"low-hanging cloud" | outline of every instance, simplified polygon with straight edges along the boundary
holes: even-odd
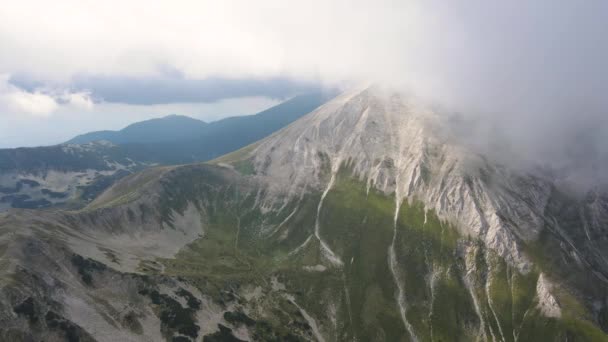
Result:
[[[67,90],[34,89],[28,90],[17,87],[10,83],[7,75],[0,75],[0,106],[4,111],[0,116],[9,114],[18,115],[23,115],[35,117],[49,117],[56,111],[62,107],[70,107],[81,110],[88,110],[93,107],[93,103],[88,92],[71,92]]]
[[[187,79],[202,79],[218,76],[229,78],[285,76],[300,79],[335,81],[370,79],[407,83],[418,89],[465,101],[478,102],[480,92],[505,99],[497,104],[508,105],[508,99],[569,96],[581,101],[587,93],[604,84],[608,71],[603,67],[608,53],[603,29],[608,10],[608,2],[597,0],[581,2],[540,0],[493,3],[477,0],[460,3],[435,0],[325,1],[320,0],[287,2],[277,0],[205,2],[171,1],[117,1],[94,2],[63,0],[51,5],[41,1],[23,0],[0,9],[0,38],[4,53],[0,55],[0,72],[8,74],[23,72],[43,78],[68,81],[78,74],[129,77],[162,75],[167,69],[174,70]]]
[[[9,111],[13,113],[44,117],[48,116],[58,108],[58,105],[54,98],[39,92],[31,93],[17,89],[9,89],[7,92],[0,94],[0,104]]]
[[[317,82],[296,80],[282,77],[262,78],[241,78],[237,79],[216,77],[201,79],[188,79],[177,73],[168,73],[167,75],[156,76],[133,77],[121,75],[76,75],[68,81],[70,89],[89,92],[98,101],[138,105],[150,105],[180,103],[212,103],[224,99],[244,97],[261,96],[273,99],[285,99],[300,93],[318,91],[320,86]],[[48,82],[34,79],[29,75],[12,74],[9,83],[28,91],[34,91],[40,87],[48,86]]]
[[[470,143],[480,147],[501,146],[500,156],[535,162],[562,169],[587,168],[590,174],[602,174],[608,153],[606,144],[608,97],[604,94],[608,80],[608,37],[605,33],[605,23],[608,19],[608,2],[601,0],[577,1],[554,0],[492,2],[480,0],[460,1],[419,0],[329,1],[232,0],[217,2],[164,1],[92,2],[66,0],[52,3],[24,0],[0,8],[0,42],[4,49],[0,57],[0,73],[13,74],[21,72],[68,86],[75,76],[82,74],[137,78],[158,77],[167,66],[190,81],[218,77],[231,79],[283,77],[300,81],[318,81],[334,85],[345,82],[372,81],[405,86],[463,115]]]

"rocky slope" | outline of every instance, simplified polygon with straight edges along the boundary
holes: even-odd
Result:
[[[551,192],[551,184],[534,175],[511,173],[503,167],[491,164],[487,159],[453,143],[447,135],[439,116],[411,98],[373,88],[347,94],[261,144],[256,150],[253,162],[257,170],[268,177],[269,181],[281,189],[289,188],[291,193],[297,193],[309,186],[330,189],[337,173],[344,164],[349,164],[354,176],[365,182],[367,187],[374,187],[386,194],[394,194],[397,206],[404,201],[421,201],[427,210],[433,210],[442,218],[461,228],[461,233],[483,239],[484,243],[523,269],[527,267],[527,260],[519,251],[515,242],[517,237],[526,241],[535,239],[544,224],[542,214]],[[318,175],[321,163],[326,163],[330,170],[329,184],[323,184],[324,179]],[[324,160],[319,155],[328,156]]]
[[[371,87],[346,93],[262,141],[207,164],[149,169],[123,179],[82,210],[70,212],[13,211],[0,217],[0,287],[0,337],[7,340],[112,341],[240,341],[335,341],[608,341],[606,240],[608,196],[598,190],[581,199],[561,190],[549,176],[517,171],[467,149],[449,134],[442,117],[414,98]]]
[[[78,205],[79,201],[87,201],[92,199],[108,187],[116,180],[134,172],[150,166],[150,164],[136,159],[132,159],[128,152],[116,145],[103,141],[79,145],[70,144],[45,147],[9,149],[0,150],[0,212],[12,208],[40,208],[73,204]]]

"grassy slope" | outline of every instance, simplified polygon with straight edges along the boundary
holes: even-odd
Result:
[[[328,193],[321,211],[321,235],[344,262],[344,269],[329,268],[322,272],[305,271],[304,267],[324,264],[318,242],[314,239],[297,253],[288,255],[313,233],[316,209],[320,194],[311,194],[298,201],[293,201],[279,211],[261,212],[256,201],[258,190],[237,177],[228,182],[219,167],[193,166],[180,169],[165,186],[164,209],[183,209],[189,201],[194,201],[207,216],[205,236],[181,251],[175,259],[162,260],[167,274],[185,278],[218,301],[222,301],[227,290],[249,285],[261,286],[267,294],[271,293],[270,278],[277,277],[303,308],[314,317],[323,332],[333,340],[408,341],[395,299],[396,286],[388,266],[388,251],[393,232],[394,199],[372,189],[368,194],[362,182],[352,179],[346,171],[341,173],[333,189]],[[520,274],[491,252],[484,249],[479,242],[459,236],[454,228],[440,221],[432,211],[425,212],[421,205],[416,203],[403,203],[397,223],[398,232],[396,249],[407,301],[407,318],[421,340],[450,341],[469,341],[483,334],[511,341],[563,340],[574,341],[604,341],[607,336],[589,322],[589,315],[576,298],[561,288],[556,293],[563,310],[563,319],[545,318],[536,307],[535,288],[540,271],[547,273],[542,262],[528,275]],[[254,328],[259,339],[285,338],[290,331],[299,336],[312,336],[295,307],[281,296],[268,295],[263,302],[241,302],[244,307],[255,308],[264,314],[251,314],[257,322]],[[481,318],[477,315],[472,298],[464,282],[467,272],[466,259],[472,259],[475,269],[470,276],[473,293],[477,296]],[[296,209],[294,214],[276,231],[272,231]],[[293,326],[298,319],[302,326]]]

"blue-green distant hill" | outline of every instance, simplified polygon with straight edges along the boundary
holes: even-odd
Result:
[[[132,124],[119,131],[96,131],[80,135],[67,142],[71,144],[82,144],[102,140],[110,141],[115,144],[134,143],[146,143],[181,140],[185,137],[191,137],[201,133],[208,124],[200,120],[185,116],[177,115],[170,115],[165,117],[152,119]]]
[[[317,108],[331,97],[333,93],[317,92],[298,96],[254,115],[231,117],[210,123],[184,116],[172,115],[161,118],[134,123],[119,131],[99,131],[87,133],[76,137],[66,143],[72,144],[81,144],[103,140],[119,145],[134,159],[147,162],[166,164],[186,163],[200,161],[209,160],[252,143],[278,130]]]

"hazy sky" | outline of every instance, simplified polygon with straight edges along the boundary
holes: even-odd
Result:
[[[293,94],[323,84],[336,85],[367,80],[408,86],[419,94],[438,101],[455,110],[486,119],[477,135],[487,135],[489,125],[512,144],[516,152],[532,159],[551,155],[554,160],[588,151],[605,156],[608,127],[606,122],[608,69],[608,0],[571,1],[567,0],[507,1],[374,0],[242,1],[37,1],[19,0],[0,7],[0,146],[27,145],[57,142],[83,130],[114,128],[142,118],[177,112],[205,119],[240,113],[251,113]],[[583,138],[586,143],[572,147]]]

